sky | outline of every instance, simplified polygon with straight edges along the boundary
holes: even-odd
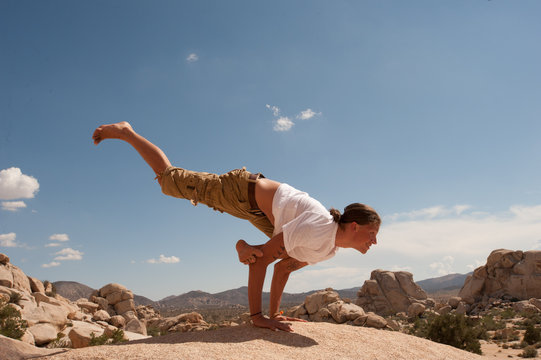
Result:
[[[381,1],[284,1],[138,1],[0,0],[0,251],[30,276],[49,281],[76,281],[97,289],[113,281],[153,300],[197,290],[215,293],[247,285],[248,269],[238,261],[234,246],[239,238],[256,245],[267,241],[264,235],[246,221],[162,194],[152,171],[126,142],[108,140],[95,147],[91,137],[96,126],[128,120],[135,130],[163,149],[174,166],[220,174],[241,167],[305,191],[328,207],[342,208],[356,201],[373,206],[384,219],[376,244],[366,255],[344,248],[333,259],[293,272],[284,291],[292,293],[331,287],[338,289],[360,287],[375,269],[411,271],[416,281],[452,273],[466,273],[484,264],[492,249],[541,250],[541,47],[540,1],[527,0]],[[273,271],[268,267],[266,291]]]

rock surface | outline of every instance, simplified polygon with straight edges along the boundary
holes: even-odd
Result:
[[[16,340],[0,335],[0,339],[1,359],[18,360],[24,360],[41,356],[47,356],[52,354],[56,354],[65,352],[67,350],[61,349],[45,349],[36,347],[23,342],[18,340]]]
[[[47,281],[47,286],[39,280],[26,276],[22,270],[10,263],[8,255],[0,254],[0,300],[5,303],[10,301],[15,293],[18,300],[8,305],[19,311],[23,320],[27,322],[28,328],[22,340],[31,345],[45,346],[51,342],[57,340],[57,334],[62,332],[74,347],[88,346],[92,332],[96,336],[101,335],[106,330],[111,334],[114,330],[126,328],[125,334],[127,339],[137,339],[146,338],[146,317],[161,318],[158,312],[150,307],[143,307],[140,312],[134,306],[133,293],[124,286],[117,284],[107,284],[88,299],[82,299],[72,302],[53,292],[51,285]],[[206,324],[200,315],[191,315],[190,319],[199,316],[200,324]],[[141,319],[138,318],[138,313],[142,315]]]
[[[127,345],[102,346],[71,350],[66,353],[50,356],[48,360],[133,359],[161,359],[165,360],[188,359],[231,360],[246,359],[294,360],[307,359],[314,360],[318,359],[371,360],[377,359],[394,360],[409,360],[413,359],[434,360],[482,360],[480,356],[451,347],[397,332],[325,323],[304,323],[296,322],[292,324],[294,333],[275,332],[250,326],[239,326],[220,329],[213,331],[193,333],[176,333],[154,338],[131,342]]]
[[[504,297],[515,298],[519,300],[528,300],[531,298],[541,298],[541,251],[534,250],[525,252],[503,249],[499,249],[491,252],[487,259],[487,263],[483,266],[477,268],[472,275],[468,276],[458,296],[468,303],[480,302],[484,297],[493,298],[500,298]]]
[[[360,306],[341,300],[337,292],[329,288],[307,296],[304,303],[287,310],[285,314],[286,316],[298,318],[315,322],[347,323],[351,325],[360,326],[365,326],[379,328],[385,328],[388,322],[382,317],[371,312],[367,313]]]
[[[358,293],[356,304],[360,306],[366,311],[373,312],[380,315],[389,315],[401,312],[407,312],[410,306],[414,303],[422,304],[426,306],[430,304],[427,294],[413,281],[413,276],[410,272],[400,271],[396,272],[380,270],[372,271],[370,280],[366,280]]]

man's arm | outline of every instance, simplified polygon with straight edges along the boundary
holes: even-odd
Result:
[[[260,248],[262,252],[262,256],[257,258],[257,260],[249,265],[249,271],[248,292],[250,313],[253,324],[258,327],[268,328],[272,330],[276,330],[293,331],[289,325],[275,320],[266,318],[262,314],[262,292],[267,266],[276,260],[286,255],[282,232],[272,238]]]
[[[270,296],[270,300],[269,313],[274,319],[279,313],[279,308],[281,301],[282,294],[288,279],[291,272],[295,271],[309,264],[308,263],[299,261],[291,257],[287,257],[275,264],[271,287]]]

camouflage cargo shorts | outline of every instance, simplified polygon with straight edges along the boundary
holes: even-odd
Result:
[[[218,211],[227,213],[233,216],[250,221],[256,227],[269,237],[272,237],[274,227],[265,215],[258,209],[251,208],[248,196],[248,183],[254,181],[249,179],[250,174],[245,168],[241,169],[236,169],[224,174],[220,175],[204,172],[196,172],[176,167],[170,166],[160,175],[162,183],[162,192],[167,195],[179,198],[190,200],[193,205],[202,203]]]

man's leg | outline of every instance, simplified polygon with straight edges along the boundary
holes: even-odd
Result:
[[[158,180],[161,186],[161,180],[160,176],[171,164],[162,150],[140,135],[136,133],[128,122],[121,122],[113,124],[103,125],[95,130],[92,137],[97,146],[102,140],[109,139],[117,139],[126,141],[133,146],[158,176]]]

